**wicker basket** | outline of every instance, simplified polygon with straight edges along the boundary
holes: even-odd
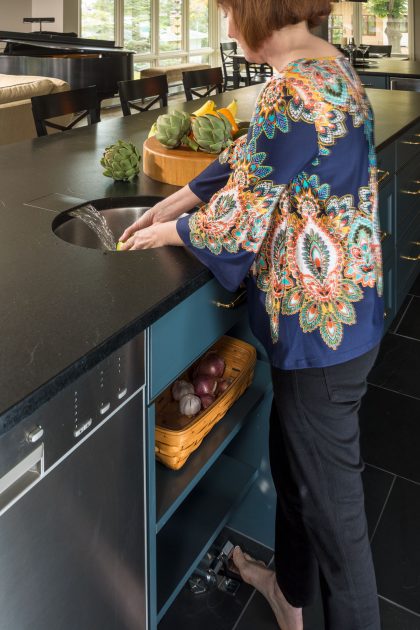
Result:
[[[225,367],[224,378],[233,380],[224,393],[219,396],[212,405],[192,418],[179,414],[178,402],[173,400],[170,386],[166,389],[156,401],[156,415],[155,448],[156,458],[170,468],[177,470],[182,467],[191,453],[198,448],[204,438],[218,421],[223,417],[234,402],[241,396],[252,381],[256,359],[256,351],[254,347],[240,340],[224,336],[211,347],[225,360]],[[189,380],[194,366],[180,377]]]

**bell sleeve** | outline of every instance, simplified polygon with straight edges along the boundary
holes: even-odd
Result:
[[[247,138],[235,145],[229,154],[221,154],[220,161],[230,166],[230,173],[221,187],[213,193],[208,202],[190,215],[179,218],[176,225],[178,233],[185,245],[204,265],[210,269],[217,279],[227,290],[235,291],[247,275],[261,247],[281,198],[287,190],[291,181],[318,157],[317,135],[313,124],[302,121],[295,122],[287,115],[288,107],[284,106],[274,115],[269,111],[264,118],[258,110],[254,116]],[[222,169],[212,165],[192,183],[192,187],[207,193],[216,185],[223,182]],[[212,175],[211,182],[206,189],[208,175]]]

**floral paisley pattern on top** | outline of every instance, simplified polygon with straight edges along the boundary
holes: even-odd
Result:
[[[336,350],[342,342],[346,327],[357,323],[355,304],[364,298],[363,288],[376,288],[378,296],[382,294],[381,253],[377,208],[376,162],[373,138],[373,117],[369,102],[351,66],[342,58],[325,58],[316,60],[299,60],[291,63],[279,74],[272,77],[260,93],[247,137],[232,145],[220,155],[219,162],[230,165],[231,171],[227,184],[210,199],[209,203],[190,216],[189,223],[191,244],[199,249],[206,248],[216,255],[244,250],[255,254],[250,272],[259,290],[265,294],[265,309],[269,318],[272,343],[278,342],[282,317],[297,315],[302,333],[313,334],[317,331],[328,348]],[[350,133],[361,128],[368,146],[367,168],[356,189],[336,193],[329,181],[322,181],[322,175],[332,153]],[[293,125],[298,123],[311,126],[316,136],[317,153],[311,157],[305,168],[283,180],[282,161],[288,161],[287,155],[273,159],[270,146],[281,152],[281,137],[293,132]]]

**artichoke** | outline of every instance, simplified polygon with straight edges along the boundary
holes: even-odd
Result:
[[[158,141],[166,147],[170,149],[178,147],[184,138],[189,132],[191,124],[191,116],[186,112],[175,110],[173,112],[159,116],[156,122],[156,129],[155,136]]]
[[[103,175],[110,177],[117,181],[132,181],[139,172],[141,156],[137,148],[131,143],[119,139],[118,142],[106,148],[102,157],[100,163],[104,168]]]
[[[225,148],[230,145],[232,141],[231,136],[231,126],[226,117],[221,114],[217,116],[209,114],[202,116],[193,118],[192,123],[192,132],[195,140],[200,150],[212,153],[219,153]]]

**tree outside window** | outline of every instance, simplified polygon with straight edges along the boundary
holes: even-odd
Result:
[[[115,40],[115,28],[114,5],[114,0],[81,0],[81,36],[85,38],[111,40]]]
[[[381,26],[380,37],[381,41],[374,42],[380,44],[392,44],[392,54],[408,53],[408,4],[407,0],[369,0],[367,10],[382,21]]]

